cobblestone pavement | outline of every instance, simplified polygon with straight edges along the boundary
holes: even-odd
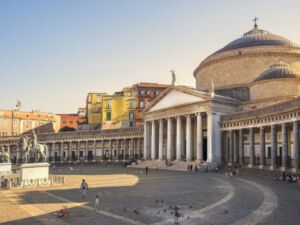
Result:
[[[179,218],[180,224],[211,224],[215,225],[232,224],[236,225],[249,224],[299,224],[297,217],[300,212],[300,184],[283,184],[273,179],[274,173],[252,170],[242,170],[241,175],[237,177],[225,177],[223,173],[194,173],[175,171],[150,170],[148,176],[138,169],[128,169],[117,166],[83,165],[65,165],[50,169],[52,174],[64,174],[67,182],[62,186],[41,187],[33,189],[22,189],[6,191],[0,191],[0,224],[63,225],[96,224],[103,225],[107,224],[120,225],[134,224],[139,225],[149,224],[154,225],[174,224],[172,205],[178,206],[181,217]],[[89,187],[86,200],[81,198],[79,189],[80,183],[83,178],[87,180]],[[57,219],[57,212],[63,206],[68,206],[71,216],[67,219]],[[97,193],[100,197],[100,211],[95,211],[93,205],[94,199]]]

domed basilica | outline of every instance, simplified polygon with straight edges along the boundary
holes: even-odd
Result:
[[[196,89],[174,84],[144,110],[144,157],[150,159],[166,159],[175,163],[182,160],[216,164],[223,163],[232,163],[246,165],[253,167],[284,170],[291,169],[295,171],[299,168],[299,131],[300,109],[300,46],[289,39],[271,33],[259,28],[255,22],[253,29],[243,34],[243,36],[231,42],[202,61],[193,73],[196,80]]]

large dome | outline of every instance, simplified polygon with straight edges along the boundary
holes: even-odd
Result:
[[[207,90],[212,79],[214,81],[215,87],[217,90],[224,89],[244,87],[251,83],[262,73],[278,62],[283,61],[287,63],[300,72],[300,45],[293,42],[288,39],[281,36],[272,34],[264,30],[258,28],[256,23],[253,28],[241,37],[231,42],[224,47],[214,53],[201,62],[194,72],[194,76],[196,80],[196,88],[200,90]]]
[[[231,50],[241,48],[251,47],[258,46],[267,46],[271,45],[276,46],[284,46],[289,47],[300,48],[300,45],[297,44],[283,37],[278,35],[272,34],[264,30],[260,29],[255,25],[253,29],[245,33],[242,37],[235,40],[231,42],[221,49],[214,53],[214,54]]]

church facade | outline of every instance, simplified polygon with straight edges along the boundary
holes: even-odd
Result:
[[[40,142],[49,145],[50,162],[81,161],[121,161],[131,159],[144,159],[148,161],[158,161],[165,160],[176,163],[180,161],[217,164],[228,163],[236,163],[251,167],[286,170],[291,169],[295,171],[299,170],[299,155],[300,151],[299,138],[300,108],[300,46],[286,38],[273,34],[261,29],[255,24],[253,28],[241,37],[231,42],[202,61],[193,73],[197,84],[195,88],[178,85],[174,83],[170,86],[145,108],[142,113],[144,129],[135,128],[105,131],[94,131],[44,134],[38,137]],[[11,150],[17,161],[20,157],[17,152],[18,137],[6,137],[0,139],[0,145],[4,145]]]
[[[166,159],[172,161],[196,161],[219,164],[224,163],[232,163],[245,164],[251,167],[286,170],[290,168],[295,172],[299,167],[299,151],[300,89],[300,46],[292,41],[258,28],[256,22],[254,27],[240,38],[235,40],[206,58],[194,71],[194,76],[196,80],[196,88],[181,86],[173,86],[168,89],[144,110],[144,154],[146,159]]]

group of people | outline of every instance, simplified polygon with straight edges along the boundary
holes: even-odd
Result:
[[[300,175],[292,174],[287,174],[284,172],[282,172],[280,177],[279,180],[281,180],[284,184],[285,182],[292,183],[300,183]]]
[[[0,186],[2,189],[5,188],[9,188],[9,180],[3,176],[1,176],[0,185]]]
[[[236,164],[237,165],[233,165],[229,164],[225,171],[225,175],[228,176],[234,176],[239,175],[239,173],[240,165]]]

